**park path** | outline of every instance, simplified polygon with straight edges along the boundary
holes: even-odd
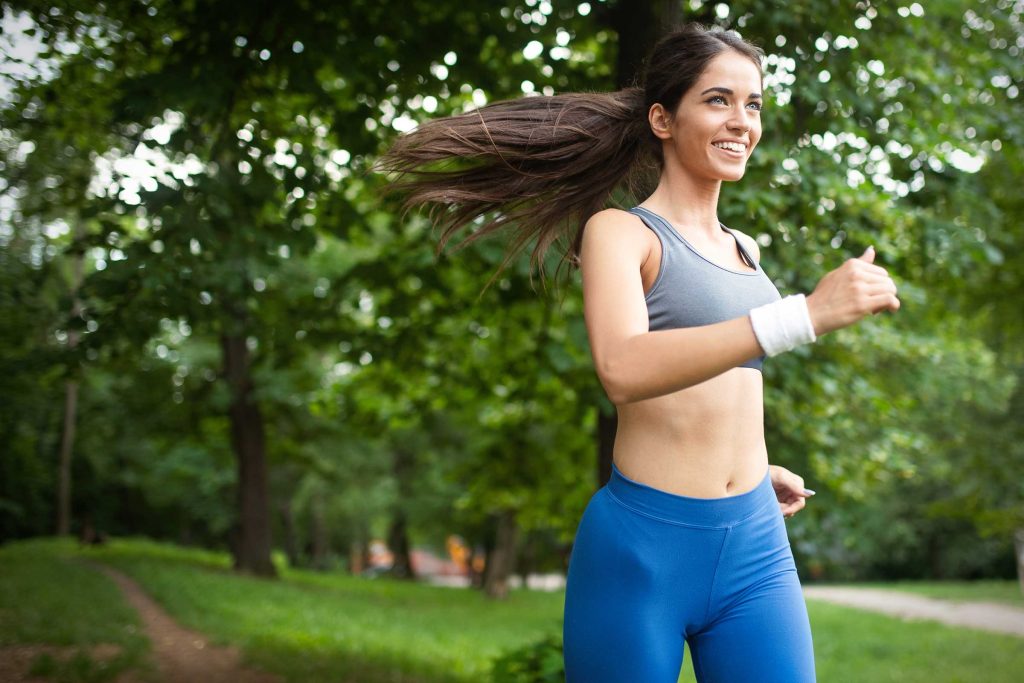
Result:
[[[984,602],[941,600],[901,591],[854,587],[840,587],[808,585],[803,587],[804,597],[887,614],[906,619],[922,619],[938,621],[947,624],[1024,637],[1024,609],[993,602]]]
[[[139,613],[145,634],[150,640],[160,679],[165,683],[282,683],[279,677],[244,666],[241,662],[241,654],[237,647],[212,646],[203,635],[180,626],[132,579],[123,573],[106,565],[90,561],[89,564],[110,577],[119,587],[127,600]]]

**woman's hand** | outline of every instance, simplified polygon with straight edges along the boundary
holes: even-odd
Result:
[[[805,298],[814,330],[817,336],[851,325],[869,314],[875,314],[885,310],[896,311],[900,307],[896,285],[885,269],[873,263],[875,253],[873,247],[869,247],[861,257],[849,259],[838,268],[828,273],[821,279],[813,292]]]
[[[803,478],[778,465],[770,465],[770,478],[783,514],[787,518],[791,517],[805,506],[805,499],[815,493],[809,489],[805,489]]]

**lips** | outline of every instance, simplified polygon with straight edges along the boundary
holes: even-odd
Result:
[[[745,158],[746,154],[745,151],[741,152],[727,149],[711,145],[715,149],[720,152],[729,156],[736,159],[740,159]]]

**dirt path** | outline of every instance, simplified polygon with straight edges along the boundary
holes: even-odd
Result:
[[[1024,609],[991,602],[972,602],[935,599],[902,591],[865,588],[818,586],[803,586],[804,597],[887,614],[907,619],[927,619],[953,625],[1024,637]]]
[[[88,562],[94,567],[108,576],[118,585],[127,600],[138,612],[146,635],[152,643],[154,657],[161,679],[165,683],[281,683],[281,678],[243,666],[240,652],[237,647],[212,646],[202,634],[182,628],[130,578],[121,572],[103,564]]]

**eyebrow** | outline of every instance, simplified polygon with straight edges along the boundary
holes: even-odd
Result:
[[[727,88],[721,87],[715,87],[709,88],[701,93],[702,96],[710,92],[716,91],[721,92],[728,95],[732,95],[734,94],[733,90]],[[754,92],[756,93],[751,93],[748,97],[748,99],[762,99],[762,94]]]

